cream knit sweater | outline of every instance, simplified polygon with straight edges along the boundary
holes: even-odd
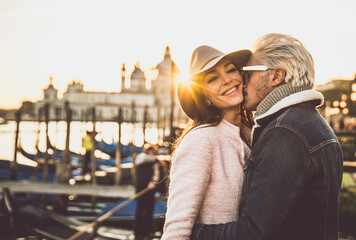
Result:
[[[192,228],[195,223],[213,224],[224,223],[236,220],[238,215],[238,207],[241,195],[243,180],[243,172],[244,158],[250,154],[250,150],[243,142],[240,138],[240,128],[223,119],[217,126],[200,126],[192,130],[186,135],[177,149],[173,157],[170,175],[171,180],[169,190],[166,218],[162,240],[183,239],[190,239]]]

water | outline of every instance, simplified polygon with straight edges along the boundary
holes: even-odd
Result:
[[[20,122],[19,142],[25,151],[35,154],[36,145],[38,145],[39,149],[44,152],[46,148],[46,127],[45,123],[31,122]],[[15,140],[16,122],[9,122],[6,124],[0,124],[0,159],[14,160],[14,148]],[[81,140],[85,135],[87,130],[92,131],[93,127],[92,123],[80,122],[71,122],[70,143],[70,151],[84,154],[84,150],[81,146]],[[134,125],[130,123],[121,123],[121,144],[127,144],[132,142],[137,146],[142,146],[144,141],[142,123],[137,123]],[[95,126],[97,133],[96,140],[103,140],[108,143],[117,142],[118,140],[118,124],[114,122],[97,122]],[[66,133],[66,123],[63,121],[59,122],[49,122],[49,138],[53,145],[59,149],[65,149]],[[161,144],[162,142],[163,129],[157,129],[156,125],[147,123],[146,126],[146,141],[155,144]],[[17,159],[19,163],[31,165],[36,164],[24,157],[21,153],[17,153]],[[109,158],[106,154],[96,151],[96,157]],[[166,129],[165,135],[169,134]]]

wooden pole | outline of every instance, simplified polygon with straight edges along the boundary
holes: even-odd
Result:
[[[19,129],[21,118],[21,113],[19,109],[15,114],[16,122],[15,142],[14,149],[14,159],[11,163],[10,168],[11,168],[11,172],[10,179],[13,180],[17,180],[18,172],[17,154],[18,147]]]
[[[61,181],[68,183],[68,179],[69,180],[71,176],[71,172],[70,171],[71,168],[70,163],[71,165],[70,158],[70,129],[72,118],[72,111],[69,106],[69,102],[67,100],[65,104],[66,120],[66,126],[67,124],[66,132],[66,136],[65,149],[63,159],[63,171],[59,177],[61,177]]]
[[[132,146],[131,151],[132,163],[135,165],[135,130],[136,130],[135,128],[136,116],[135,103],[136,102],[132,101],[131,113],[132,131]],[[131,170],[131,176],[134,183],[136,182],[136,175],[135,168],[134,166]]]
[[[68,102],[65,103],[66,121],[67,128],[66,131],[66,138],[64,154],[63,158],[56,166],[56,182],[60,184],[68,184],[69,180],[71,176],[70,149],[69,151],[70,139],[70,127],[72,119],[72,113]],[[55,195],[54,198],[53,205],[53,209],[58,212],[65,212],[67,204],[67,199],[65,195]],[[57,107],[56,112],[56,120],[59,121],[59,111],[60,111]]]
[[[39,151],[39,141],[41,129],[41,125],[43,110],[43,108],[39,108],[38,117],[38,127],[36,143],[35,147],[36,149],[35,161],[38,162],[40,152]],[[37,169],[36,170],[37,172]]]
[[[47,103],[44,104],[44,110],[45,124],[46,128],[45,131],[45,135],[46,141],[45,139],[46,144],[44,157],[43,174],[43,181],[44,183],[48,183],[49,181],[49,155],[48,151],[49,147],[48,141],[49,137],[48,138],[49,112],[49,104]],[[47,204],[47,194],[42,194],[41,199],[41,206],[44,210],[46,208]],[[39,150],[40,149],[36,150],[39,151]]]
[[[157,135],[157,143],[160,145],[161,145],[164,143],[160,144],[159,144],[160,142],[160,112],[161,108],[158,104],[157,109],[157,117],[156,121]]]
[[[145,145],[146,141],[146,125],[148,118],[148,107],[146,104],[144,107],[143,122],[143,142]]]
[[[49,155],[48,151],[49,149],[49,105],[47,102],[44,106],[45,123],[46,127],[45,134],[46,132],[46,141],[44,165],[44,175],[43,173],[44,182],[47,183],[49,182]]]
[[[134,148],[135,145],[135,134],[136,128],[135,130],[136,124],[135,125],[136,121],[136,106],[134,101],[133,100],[131,105],[132,109],[131,116],[131,121],[133,125],[132,132],[132,144]],[[133,150],[132,154],[134,152]]]
[[[58,151],[57,147],[57,143],[58,127],[60,119],[60,108],[58,107],[55,108],[56,121],[55,138],[54,147],[55,147],[53,155],[54,157],[54,159],[58,159],[59,152]]]
[[[95,135],[94,135],[96,131],[96,126],[95,128],[96,122],[96,114],[95,107],[93,107],[92,111],[92,115],[93,131],[93,135],[92,139],[94,147],[91,152],[91,174],[92,184],[94,187],[97,183],[95,173],[96,169],[95,154],[94,155],[95,149]]]
[[[116,156],[116,163],[117,171],[115,177],[115,185],[119,185],[120,184],[121,176],[121,131],[122,115],[122,111],[121,107],[119,107],[118,112],[118,120],[117,118],[118,124],[118,139],[116,151],[115,158]]]
[[[95,143],[96,121],[96,116],[95,105],[92,110],[92,114],[93,132],[92,140],[93,142],[93,150],[92,148],[90,155],[91,153],[91,176],[92,186],[96,186],[97,185],[97,181],[95,173],[96,171],[96,161],[94,151],[95,153]],[[96,204],[96,198],[94,195],[92,198],[92,209],[94,209]]]
[[[163,118],[164,116],[163,123],[163,132],[162,137],[163,141],[163,145],[165,145],[166,141],[166,136],[165,134],[167,126],[167,118],[168,118],[167,114],[168,116],[167,112],[167,108],[164,108],[164,113]]]
[[[174,78],[174,71],[175,71],[174,67],[174,63],[172,60],[171,65],[171,98],[170,121],[170,137],[169,141],[171,144],[173,143],[174,133],[173,120],[174,122],[174,99],[175,95]]]

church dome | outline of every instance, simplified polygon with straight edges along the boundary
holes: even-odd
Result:
[[[131,79],[140,79],[145,80],[145,75],[144,73],[138,65],[137,63],[135,66],[135,68],[131,75]]]
[[[139,63],[137,63],[133,72],[132,72],[130,80],[131,80],[131,85],[130,89],[133,91],[145,91],[146,89],[146,81],[145,74],[141,68],[140,69]]]

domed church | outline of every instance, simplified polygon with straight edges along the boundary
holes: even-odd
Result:
[[[150,121],[157,121],[161,119],[169,119],[172,106],[171,101],[173,98],[175,119],[186,119],[180,109],[175,98],[175,86],[180,70],[176,64],[172,59],[168,45],[165,50],[163,60],[153,67],[157,73],[156,77],[152,79],[147,79],[145,72],[141,68],[139,62],[136,63],[128,79],[126,79],[126,67],[124,63],[121,69],[120,90],[113,92],[85,91],[84,84],[78,81],[74,80],[67,85],[67,89],[61,98],[58,97],[58,91],[53,84],[53,77],[50,78],[50,82],[47,88],[43,90],[43,100],[34,103],[34,114],[36,117],[45,104],[49,104],[50,108],[50,118],[65,118],[64,108],[65,102],[68,102],[73,112],[73,120],[82,120],[87,118],[88,112],[95,108],[98,121],[109,121],[113,119],[117,119],[119,108],[123,113],[123,121],[132,121],[133,118],[138,122],[142,122],[144,118],[144,111],[147,109]]]

